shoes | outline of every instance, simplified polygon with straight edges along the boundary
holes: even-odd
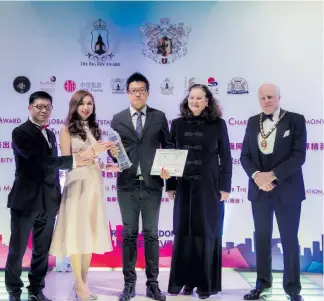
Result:
[[[120,301],[127,301],[131,300],[131,298],[135,297],[135,284],[125,284],[124,288],[118,299]]]
[[[28,291],[28,301],[53,301],[51,300],[44,295],[42,291],[38,292],[39,293]]]
[[[252,290],[249,293],[244,296],[244,300],[257,300],[266,295],[271,295],[272,290],[270,289],[272,288],[268,288],[262,289],[257,288]]]
[[[152,283],[147,285],[146,294],[147,297],[157,301],[164,301],[166,300],[166,296],[162,293],[157,283]]]
[[[288,294],[287,297],[288,297],[290,301],[304,301],[304,300],[301,295],[297,294]]]
[[[192,295],[193,293],[193,289],[195,289],[189,286],[190,285],[185,285],[183,289],[183,294],[186,295]]]
[[[90,294],[89,298],[90,296],[90,300],[97,300],[98,298],[99,297],[95,294]],[[77,294],[75,292],[75,298],[78,299],[79,298]]]

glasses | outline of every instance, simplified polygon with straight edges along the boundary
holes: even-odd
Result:
[[[41,111],[45,108],[47,111],[51,111],[53,108],[53,106],[49,105],[30,105],[34,107],[35,107],[40,111]]]
[[[145,94],[147,91],[145,88],[140,88],[142,89],[133,89],[129,90],[129,93],[132,95],[136,95],[138,93],[141,95]]]

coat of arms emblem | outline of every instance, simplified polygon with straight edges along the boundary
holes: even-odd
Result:
[[[173,93],[173,89],[174,89],[173,85],[169,78],[165,78],[162,82],[160,86],[161,89],[161,93],[165,95],[171,95]]]
[[[169,64],[186,55],[188,51],[186,45],[188,42],[188,37],[191,31],[190,27],[185,27],[184,23],[172,24],[170,23],[170,19],[165,18],[160,20],[160,24],[153,24],[149,23],[141,27],[140,30],[143,36],[143,41],[144,47],[142,51],[143,55],[153,60],[154,62],[162,64]]]
[[[84,51],[90,62],[97,63],[104,63],[111,60],[115,56],[111,50],[111,44],[109,36],[109,32],[106,24],[102,19],[99,19],[93,23],[93,27],[91,31],[87,33],[84,41],[82,41]]]
[[[116,79],[112,79],[110,82],[110,84],[112,91],[113,94],[124,94],[126,90],[126,81],[125,79],[117,78]]]
[[[237,77],[238,78],[234,78],[229,82],[227,92],[229,94],[248,94],[248,85],[245,79]]]

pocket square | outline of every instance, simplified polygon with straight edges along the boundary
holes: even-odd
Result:
[[[290,130],[288,130],[284,133],[283,138],[284,138],[288,136],[289,136],[290,132]]]

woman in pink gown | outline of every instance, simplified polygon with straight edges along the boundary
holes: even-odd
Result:
[[[101,254],[112,251],[112,245],[110,232],[108,228],[108,222],[106,214],[106,206],[104,194],[104,185],[101,172],[102,167],[96,158],[93,163],[87,166],[74,168],[67,173],[63,191],[61,203],[50,249],[50,254],[54,256],[66,257],[70,257],[73,272],[75,279],[75,287],[78,298],[82,300],[96,300],[98,297],[91,293],[87,285],[87,275],[91,260],[92,253]],[[101,142],[101,131],[96,121],[94,97],[88,91],[80,90],[73,95],[70,102],[68,117],[60,132],[60,146],[62,155],[68,155],[72,153],[76,153],[82,150],[98,153],[105,152],[109,149],[113,154],[117,153],[116,147],[109,142]],[[110,165],[105,167],[106,170],[113,171],[118,171],[118,167]]]

